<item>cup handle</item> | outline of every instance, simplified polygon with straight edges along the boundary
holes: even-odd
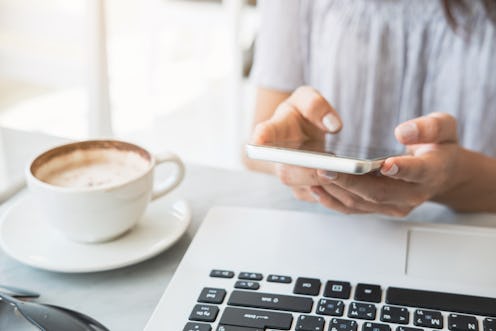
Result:
[[[185,169],[184,165],[180,158],[176,154],[168,152],[165,152],[154,156],[156,161],[155,167],[163,163],[175,163],[176,169],[172,176],[162,183],[159,184],[154,187],[151,198],[152,201],[163,196],[177,187],[184,177]]]

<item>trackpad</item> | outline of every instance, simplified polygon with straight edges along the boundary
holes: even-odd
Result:
[[[414,228],[409,230],[408,241],[408,252],[406,264],[406,274],[410,276],[435,280],[463,283],[472,282],[476,285],[489,285],[496,286],[496,234],[489,229],[487,234],[482,233],[436,230],[421,228]]]

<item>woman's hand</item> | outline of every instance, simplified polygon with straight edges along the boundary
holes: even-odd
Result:
[[[395,216],[404,216],[420,204],[428,200],[437,200],[450,205],[445,198],[454,189],[460,187],[465,179],[460,176],[460,155],[465,153],[458,144],[456,119],[447,114],[435,113],[408,121],[399,125],[395,131],[396,139],[407,147],[408,155],[387,158],[380,171],[380,174],[350,175],[281,164],[275,165],[273,171],[285,185],[289,186],[298,199],[313,202],[317,201],[328,208],[344,213],[379,213]],[[334,109],[317,91],[310,87],[300,87],[287,99],[279,105],[271,118],[255,126],[252,142],[258,144],[284,142],[302,143],[310,139],[317,139],[327,132],[335,133],[341,129],[342,124],[338,114]]]
[[[408,154],[403,156],[391,157],[384,162],[379,174],[355,175],[339,174],[294,166],[268,163],[264,163],[264,171],[275,173],[283,183],[289,186],[297,198],[308,201],[319,202],[326,207],[345,213],[380,213],[395,216],[404,216],[421,203],[427,200],[439,202],[457,211],[466,212],[496,212],[496,158],[462,148],[458,143],[456,119],[449,115],[441,113],[435,113],[400,124],[394,132],[398,141],[406,146]],[[252,142],[256,144],[275,142],[304,142],[309,139],[315,139],[327,132],[335,133],[341,129],[342,124],[339,116],[332,106],[316,91],[310,87],[300,87],[292,95],[268,90],[261,90],[255,119],[258,124],[254,130]]]
[[[395,135],[399,142],[407,146],[408,155],[393,157],[387,159],[381,168],[379,176],[371,174],[361,176],[331,173],[319,170],[318,175],[332,183],[312,186],[311,190],[317,196],[320,203],[329,208],[334,209],[347,213],[380,213],[395,216],[404,216],[420,204],[428,200],[442,199],[443,195],[461,184],[458,174],[459,157],[461,149],[457,142],[457,122],[451,115],[440,113],[432,114],[411,120],[401,124],[395,129]]]
[[[335,133],[341,129],[342,124],[339,116],[332,106],[313,88],[304,86],[299,88],[277,107],[273,115],[267,120],[262,122],[255,127],[252,142],[256,144],[273,143],[283,142],[302,143],[310,139],[317,139],[327,132]],[[316,202],[316,197],[311,190],[311,186],[329,183],[328,179],[318,176],[316,169],[311,169],[287,165],[277,164],[272,170],[280,179],[284,183],[290,187],[297,198],[308,201]]]

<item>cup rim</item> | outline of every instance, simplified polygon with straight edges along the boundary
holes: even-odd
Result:
[[[114,139],[92,139],[88,140],[83,140],[55,146],[36,155],[26,166],[26,174],[28,181],[44,188],[65,193],[74,193],[95,192],[108,191],[122,187],[139,180],[148,174],[154,167],[156,161],[154,156],[146,149],[138,145],[125,141]],[[104,185],[96,187],[67,187],[50,184],[38,178],[34,172],[34,167],[36,166],[36,162],[40,162],[44,158],[48,158],[47,161],[58,156],[63,152],[68,152],[76,149],[79,147],[93,146],[109,146],[113,147],[124,146],[128,148],[124,150],[135,151],[143,157],[148,160],[148,168],[140,175],[120,183]]]

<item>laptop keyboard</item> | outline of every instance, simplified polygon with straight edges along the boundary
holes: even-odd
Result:
[[[230,270],[212,270],[209,277],[233,280],[228,288],[219,288],[205,287],[198,295],[197,303],[192,304],[192,310],[183,331],[255,331],[278,330],[313,331],[436,331],[440,330],[461,331],[496,331],[496,299],[457,294],[393,287],[383,288],[379,285],[363,283],[354,284],[341,280],[323,280],[316,278],[299,277],[295,279],[285,275],[270,274],[266,276],[256,272],[241,272],[237,274]],[[264,286],[269,283],[279,283],[283,291],[275,293],[263,291]]]

